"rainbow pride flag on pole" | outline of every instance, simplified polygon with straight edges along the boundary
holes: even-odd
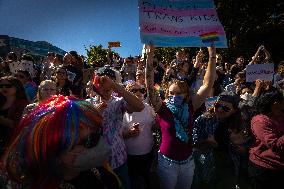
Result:
[[[217,32],[208,32],[210,33],[201,34],[200,37],[203,43],[212,43],[216,41],[219,41],[220,40],[218,35]]]

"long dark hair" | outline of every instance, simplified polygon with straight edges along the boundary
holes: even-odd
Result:
[[[18,100],[20,99],[27,100],[27,98],[24,87],[23,86],[23,85],[20,80],[19,81],[16,77],[10,76],[3,76],[5,77],[1,77],[0,80],[0,81],[4,81],[5,80],[12,84],[12,85],[16,87],[16,99]]]
[[[255,100],[253,107],[253,115],[264,114],[266,115],[270,113],[271,111],[271,105],[276,102],[282,102],[283,100],[283,95],[279,90],[275,89],[269,92],[265,93],[264,93]]]

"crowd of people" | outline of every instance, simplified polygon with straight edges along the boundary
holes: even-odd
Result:
[[[64,56],[49,52],[41,64],[36,64],[32,55],[24,54],[19,57],[13,52],[0,59],[0,189],[21,189],[25,188],[38,189],[82,189],[101,188],[148,189],[152,188],[171,189],[205,189],[209,188],[264,189],[281,186],[284,172],[284,61],[273,62],[269,52],[264,46],[260,46],[250,61],[241,56],[237,57],[235,62],[225,62],[214,46],[199,50],[194,57],[190,57],[184,49],[178,50],[171,61],[163,61],[155,56],[155,47],[151,45],[144,45],[144,56],[124,58],[121,64],[114,60],[94,68],[93,76],[86,81],[83,70],[89,67],[82,56],[75,51],[68,52]],[[246,65],[274,63],[275,71],[273,81],[258,79],[253,82],[246,82]]]

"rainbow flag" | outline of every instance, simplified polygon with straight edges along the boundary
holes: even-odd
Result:
[[[211,43],[215,41],[219,41],[219,37],[217,33],[218,32],[211,32],[209,33],[205,33],[200,35],[200,37],[203,43]]]

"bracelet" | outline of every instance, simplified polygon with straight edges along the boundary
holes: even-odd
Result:
[[[211,56],[210,58],[216,59],[216,56]]]

